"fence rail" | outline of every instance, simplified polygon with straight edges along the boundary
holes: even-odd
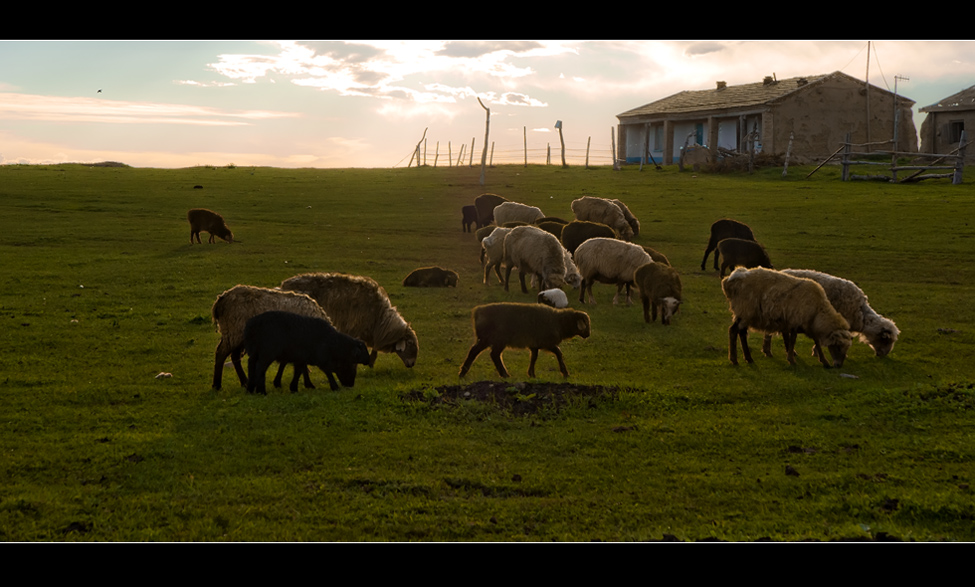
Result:
[[[867,147],[886,143],[854,144],[850,142],[850,134],[846,135],[844,143],[841,148],[842,154],[842,180],[874,180],[901,183],[920,181],[926,179],[952,179],[952,184],[962,184],[965,150],[967,143],[965,131],[962,131],[958,147],[949,154],[936,154],[892,151],[854,152],[853,147]],[[889,169],[891,175],[856,175],[851,173],[850,167],[855,165],[864,165],[883,166]],[[897,165],[898,157],[927,158],[935,160],[929,165]],[[864,156],[891,156],[890,162],[855,159]],[[898,172],[917,171],[906,178],[898,179]],[[934,173],[924,174],[925,171],[943,171],[950,169],[950,173]],[[938,165],[945,160],[951,161],[951,165]]]

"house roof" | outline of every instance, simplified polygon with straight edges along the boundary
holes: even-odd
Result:
[[[975,86],[973,86],[945,98],[934,104],[919,109],[919,112],[933,112],[950,111],[975,110]]]
[[[738,110],[768,105],[795,93],[805,91],[828,79],[839,77],[846,78],[860,84],[864,82],[836,70],[834,73],[811,76],[800,76],[776,81],[771,75],[765,81],[705,90],[684,91],[617,115],[619,119],[659,115],[669,115],[714,110]]]

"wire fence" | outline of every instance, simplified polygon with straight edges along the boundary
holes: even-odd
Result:
[[[410,155],[404,157],[397,166],[427,166],[436,167],[479,166],[481,162],[482,148],[475,142],[472,149],[471,143],[435,142],[423,140]],[[562,165],[562,145],[556,140],[555,144],[549,143],[542,145],[534,144],[527,147],[515,144],[497,145],[492,142],[488,149],[486,160],[487,165],[541,164]],[[607,143],[597,144],[591,142],[585,143],[566,143],[564,155],[566,166],[583,166],[587,164],[591,166],[613,165],[613,146]]]

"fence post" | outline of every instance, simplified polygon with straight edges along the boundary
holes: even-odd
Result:
[[[842,174],[842,181],[849,181],[849,166],[850,162],[849,159],[851,146],[850,142],[851,138],[851,134],[847,133],[845,136],[845,144],[843,153],[842,164],[843,169]]]
[[[962,130],[959,142],[958,154],[956,159],[954,175],[953,174],[952,184],[962,184],[962,175],[964,164],[964,160],[966,145],[966,131]]]

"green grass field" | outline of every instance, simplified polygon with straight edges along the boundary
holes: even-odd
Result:
[[[975,208],[972,178],[957,187],[941,179],[913,185],[840,181],[837,169],[790,168],[731,175],[652,170],[512,165],[490,169],[482,188],[477,168],[334,170],[208,167],[174,170],[0,165],[0,539],[7,541],[559,541],[900,539],[922,541],[974,541],[975,323]],[[591,314],[593,335],[562,344],[572,384],[613,387],[617,392],[574,397],[563,404],[518,414],[505,403],[446,398],[438,388],[462,383],[456,374],[472,342],[470,308],[488,301],[533,301],[535,296],[482,284],[476,239],[461,230],[460,208],[485,191],[537,206],[550,215],[571,218],[570,201],[584,195],[620,198],[643,222],[638,243],[660,249],[682,274],[685,303],[671,326],[643,323],[641,306],[612,306],[613,286],[595,285],[596,306],[582,305],[571,290],[571,306]],[[217,336],[209,314],[216,295],[239,283],[273,287],[288,277],[313,270],[366,274],[381,283],[420,339],[418,364],[407,370],[395,355],[381,354],[374,369],[361,369],[354,388],[330,391],[322,373],[312,372],[318,389],[248,396],[228,369],[220,392],[209,388]],[[733,367],[727,357],[729,313],[715,270],[699,270],[711,221],[729,216],[750,224],[778,267],[812,268],[852,279],[866,291],[875,310],[896,321],[902,336],[884,360],[856,341],[842,370],[822,369],[800,336],[798,365],[791,367],[777,338],[770,359],[756,352],[755,364]],[[186,210],[205,206],[223,214],[240,243],[190,245]],[[457,289],[408,289],[400,281],[414,268],[437,263],[461,274]],[[526,379],[528,351],[506,351],[513,402],[534,402]],[[542,352],[533,383],[562,381],[554,357]],[[486,352],[464,381],[500,380]]]

